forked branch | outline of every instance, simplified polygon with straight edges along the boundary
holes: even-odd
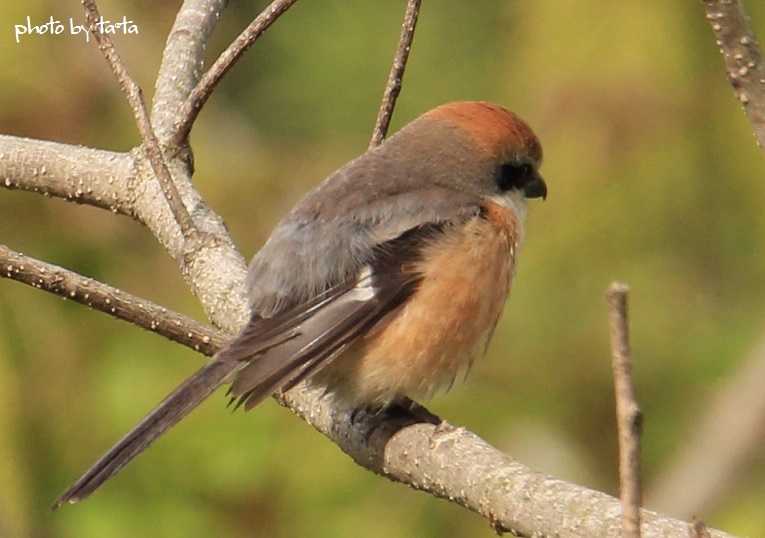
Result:
[[[202,75],[206,52],[210,37],[217,25],[229,0],[184,0],[178,12],[174,23],[169,33],[156,80],[151,110],[151,122],[161,145],[167,144],[170,137],[174,132],[180,108]]]
[[[298,0],[275,0],[258,15],[252,22],[229,46],[202,77],[183,104],[179,116],[179,122],[175,132],[170,141],[170,146],[181,147],[186,142],[194,122],[202,108],[222,78],[252,44],[284,13]]]
[[[99,23],[101,19],[95,0],[83,0],[86,16],[90,31],[95,38],[100,50],[109,64],[115,76],[133,111],[135,119],[143,141],[145,150],[153,171],[161,186],[167,201],[184,237],[188,238],[198,233],[176,187],[165,160],[157,138],[151,125],[141,89],[138,85],[130,76],[114,46],[110,36],[100,30]]]

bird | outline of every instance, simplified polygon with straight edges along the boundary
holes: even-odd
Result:
[[[452,386],[486,350],[510,291],[525,230],[527,199],[547,197],[547,185],[540,173],[542,146],[533,131],[520,117],[503,107],[486,101],[460,101],[443,104],[419,116],[380,144],[347,163],[309,192],[278,224],[248,267],[247,284],[251,316],[244,328],[211,361],[186,380],[92,466],[55,501],[54,508],[86,498],[222,385],[229,384],[228,394],[235,406],[250,410],[273,393],[288,391],[304,380],[323,389],[339,408],[385,409],[408,398],[423,399]]]

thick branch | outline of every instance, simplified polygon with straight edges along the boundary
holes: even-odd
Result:
[[[623,535],[627,538],[640,538],[641,534],[640,509],[641,499],[639,442],[641,433],[642,415],[637,403],[632,375],[632,365],[629,341],[628,312],[627,303],[628,287],[621,283],[612,283],[606,294],[609,310],[609,319],[612,354],[612,364],[615,391],[619,445],[619,464],[620,486],[623,514]]]
[[[163,192],[184,237],[190,237],[196,233],[196,229],[190,215],[183,203],[163,156],[159,143],[151,125],[146,108],[141,89],[130,76],[120,58],[108,33],[102,32],[98,25],[101,18],[95,0],[83,0],[90,31],[95,38],[101,51],[111,68],[134,113],[135,119],[142,138],[147,156],[156,177],[162,187]]]
[[[137,181],[131,155],[124,153],[119,153],[39,140],[0,135],[0,186],[10,189],[18,189],[66,199],[74,202],[96,206],[117,213],[134,216],[134,201]]]
[[[150,167],[142,157],[136,155],[137,176],[148,179],[142,184],[140,196],[136,201],[137,219],[144,223],[179,266],[180,272],[201,304],[208,318],[216,327],[220,328],[243,324],[249,317],[244,284],[246,276],[246,264],[241,254],[237,251],[222,219],[208,207],[183,171],[185,166],[177,160],[171,160],[170,165],[175,167],[175,177],[181,179],[178,184],[187,207],[193,208],[195,224],[200,231],[200,240],[186,241],[181,234],[158,185],[153,179]]]
[[[375,430],[375,420],[364,417],[351,426],[347,415],[338,415],[321,396],[321,391],[311,392],[304,384],[287,393],[285,400],[290,407],[336,443],[359,464],[377,473],[461,505],[483,516],[499,531],[513,531],[521,536],[548,537],[581,537],[620,536],[622,521],[619,501],[605,494],[572,484],[535,472],[502,453],[468,430],[447,425],[436,425],[411,417],[389,420]],[[643,537],[688,536],[689,524],[642,510]],[[727,533],[712,530],[709,535],[715,538],[731,537]]]
[[[140,90],[127,74],[119,59],[108,35],[101,34],[95,26],[99,16],[94,0],[83,0],[91,29],[132,105],[144,142],[145,154],[140,147],[131,153],[137,176],[142,179],[140,197],[135,202],[134,213],[136,218],[145,224],[178,263],[182,274],[202,304],[209,319],[219,327],[234,320],[241,322],[248,316],[242,313],[246,308],[245,294],[230,295],[231,289],[239,286],[244,282],[246,271],[242,257],[236,250],[221,218],[209,209],[191,183],[190,170],[185,161],[177,158],[165,160],[147,116]],[[167,63],[181,70],[186,64],[166,57]],[[195,215],[193,223],[186,207]],[[172,70],[163,73],[172,79]],[[177,54],[183,53],[178,47]]]
[[[227,0],[185,0],[177,15],[173,26],[168,36],[156,82],[151,116],[152,124],[161,143],[166,143],[175,129],[179,109],[200,78],[204,64],[205,54],[209,38],[228,2]]]
[[[130,216],[143,223],[178,262],[182,272],[197,297],[206,297],[202,302],[209,319],[219,326],[246,319],[246,302],[243,290],[246,271],[244,260],[236,250],[222,220],[206,206],[183,173],[183,164],[178,164],[177,177],[185,179],[179,185],[187,205],[194,208],[196,225],[204,232],[205,241],[196,241],[191,249],[178,232],[178,227],[142,153],[136,150],[131,153],[118,153],[45,141],[0,135],[0,186],[10,189],[19,189],[92,205]]]
[[[762,63],[762,56],[755,36],[741,0],[703,0],[707,19],[710,23],[717,39],[717,43],[723,56],[729,80],[739,101],[743,106],[755,134],[759,146],[765,149],[765,67]]]
[[[275,0],[260,13],[253,21],[227,48],[204,75],[183,104],[179,115],[179,119],[176,131],[170,142],[170,146],[183,146],[187,139],[194,122],[200,111],[221,79],[255,41],[285,12],[298,0]]]
[[[187,317],[143,299],[63,268],[26,256],[0,244],[0,277],[11,279],[71,300],[105,313],[166,337],[209,356],[222,347],[226,339],[218,332]]]
[[[411,48],[421,3],[421,0],[408,0],[403,22],[400,39],[391,68],[373,132],[369,145],[370,149],[380,144],[386,136],[398,96],[401,90],[404,73]]]

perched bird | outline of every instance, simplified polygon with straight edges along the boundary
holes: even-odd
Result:
[[[342,407],[384,408],[406,397],[422,398],[451,385],[487,347],[509,291],[523,234],[527,198],[546,197],[546,185],[539,172],[543,149],[531,129],[512,112],[489,102],[454,102],[437,107],[414,120],[389,139],[339,169],[303,198],[279,224],[250,264],[247,283],[252,311],[250,322],[215,358],[181,385],[112,448],[57,500],[55,507],[87,497],[221,385],[230,381],[229,394],[248,410],[276,391],[287,391],[302,380],[324,387]]]

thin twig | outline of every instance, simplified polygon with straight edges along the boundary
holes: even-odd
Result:
[[[618,428],[620,489],[623,512],[623,535],[628,538],[641,538],[640,519],[641,491],[640,480],[640,460],[639,449],[642,421],[642,416],[636,400],[632,373],[631,354],[629,342],[628,311],[627,298],[629,289],[625,284],[616,282],[610,285],[606,295],[609,311],[609,321]]]
[[[369,150],[381,144],[387,133],[398,96],[401,90],[404,73],[411,48],[421,3],[421,0],[408,0],[403,22],[400,39],[389,74],[384,93],[369,146]]]
[[[71,300],[161,335],[171,340],[193,348],[208,356],[213,354],[224,345],[226,340],[221,333],[192,319],[140,298],[69,270],[26,256],[0,244],[0,277],[11,279]]]
[[[765,149],[765,66],[762,62],[762,56],[756,38],[741,0],[704,0],[705,12],[717,39],[717,43],[723,56],[729,80],[738,99],[743,106],[760,147]]]
[[[170,141],[170,147],[180,147],[184,145],[197,116],[217,85],[230,68],[236,63],[243,54],[282,14],[288,10],[298,0],[275,0],[258,15],[252,22],[229,46],[217,59],[202,77],[183,104],[179,116],[180,120],[175,132]]]
[[[95,0],[82,0],[90,30],[96,40],[102,53],[109,64],[134,113],[135,119],[142,138],[147,156],[155,175],[159,182],[176,221],[181,229],[182,235],[186,238],[196,234],[196,229],[190,215],[182,201],[163,156],[159,143],[151,125],[143,97],[142,90],[130,76],[120,58],[109,35],[101,31],[99,24],[101,18]]]

